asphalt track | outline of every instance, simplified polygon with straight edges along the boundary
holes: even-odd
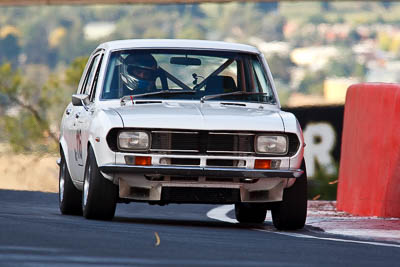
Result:
[[[253,225],[240,225],[233,222],[231,209],[212,205],[170,205],[162,207],[138,203],[118,204],[115,220],[108,222],[87,220],[79,216],[62,216],[59,211],[57,194],[34,192],[0,190],[0,266],[161,266],[323,266],[400,266],[400,248],[398,244],[366,242],[356,239],[346,239],[316,231],[308,226],[303,231],[289,232],[276,232],[268,220],[261,228]]]

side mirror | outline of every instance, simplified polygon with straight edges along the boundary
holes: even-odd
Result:
[[[86,108],[86,107],[89,103],[89,95],[83,94],[73,94],[72,97],[72,102],[73,106],[82,106]]]

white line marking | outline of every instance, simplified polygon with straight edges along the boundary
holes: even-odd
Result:
[[[227,213],[234,209],[234,205],[223,205],[212,209],[207,213],[207,217],[217,220],[232,223],[237,223],[239,222],[235,219],[232,219],[227,216]]]
[[[400,248],[400,245],[375,242],[368,241],[350,240],[337,238],[319,237],[310,235],[295,233],[274,231],[263,229],[251,228],[254,230],[265,232],[294,237],[300,238],[317,239],[322,240],[339,242],[352,243],[372,245],[378,246],[391,247]],[[212,209],[207,213],[207,217],[220,221],[231,223],[238,223],[238,221],[234,219],[228,217],[227,215],[230,211],[234,209],[234,205],[223,205]]]

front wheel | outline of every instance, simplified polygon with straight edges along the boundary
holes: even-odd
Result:
[[[296,179],[296,181],[290,188],[284,189],[282,202],[274,203],[271,209],[272,214],[272,218],[274,226],[279,230],[295,230],[303,228],[305,224],[307,213],[307,179],[306,168],[304,160],[303,160],[301,168],[305,171],[302,176]]]
[[[110,181],[103,177],[103,176],[99,170],[93,149],[89,146],[88,153],[88,158],[86,164],[85,170],[84,181],[82,208],[84,217],[88,219],[108,220],[112,220],[114,216],[117,202],[118,192],[117,187]]]
[[[61,152],[61,158],[59,174],[59,207],[62,214],[69,215],[82,215],[82,195],[80,191],[75,187],[73,183],[69,172],[63,152]]]
[[[236,219],[241,223],[255,223],[259,224],[264,222],[265,221],[266,213],[267,210],[265,206],[261,204],[253,203],[239,203],[235,204],[235,211]]]

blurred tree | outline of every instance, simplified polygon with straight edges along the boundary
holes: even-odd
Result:
[[[314,72],[307,72],[303,79],[300,83],[298,91],[302,93],[309,94],[315,94],[322,95],[323,91],[323,85],[325,78],[325,73],[322,71],[318,71]]]
[[[254,27],[256,32],[258,31],[258,34],[256,33],[255,34],[263,38],[264,40],[269,41],[280,41],[284,40],[283,29],[286,23],[286,19],[281,15],[279,14],[271,13],[267,15],[269,16],[263,16],[261,20],[261,25],[257,26]]]
[[[202,32],[200,28],[193,25],[189,25],[189,26],[184,27],[182,31],[178,32],[175,37],[177,38],[186,39],[205,39],[204,33]]]
[[[67,85],[74,89],[73,90],[77,89],[78,85],[84,69],[88,60],[88,56],[85,56],[81,57],[75,58],[65,73],[66,75],[65,81]]]
[[[23,51],[27,56],[27,62],[35,64],[48,64],[52,66],[54,65],[50,64],[48,56],[49,50],[47,24],[39,20],[39,21],[34,22],[28,26],[24,34],[25,38],[25,42],[23,47]]]
[[[81,58],[77,58],[66,71],[64,80],[58,77],[52,75],[46,85],[40,88],[29,83],[29,81],[24,81],[19,72],[13,71],[9,63],[5,64],[0,67],[0,94],[3,95],[14,109],[13,113],[4,116],[3,114],[0,127],[5,131],[5,137],[15,152],[56,152],[58,148],[58,127],[64,108],[70,100],[71,93],[75,91],[81,74],[85,65],[84,63],[87,59]]]
[[[11,62],[13,66],[16,66],[18,62],[18,57],[20,53],[21,49],[19,44],[18,41],[18,36],[14,34],[9,34],[4,37],[4,38],[0,39],[0,62],[7,62],[5,61]]]
[[[381,2],[385,9],[390,9],[393,3],[392,1],[383,1]]]
[[[317,166],[315,174],[313,178],[309,180],[308,191],[308,199],[312,199],[316,197],[320,200],[336,200],[337,190],[338,174],[337,172],[339,164],[335,164],[338,166],[335,169],[336,173],[332,174],[328,174],[325,169],[320,166]]]
[[[321,7],[322,11],[330,11],[331,9],[332,8],[330,3],[326,1],[322,1],[324,2],[321,2]]]
[[[267,13],[271,12],[278,11],[278,2],[274,1],[270,1],[272,2],[257,3],[255,6],[255,8],[259,9],[262,12]]]
[[[269,65],[274,78],[280,79],[282,82],[286,83],[286,84],[290,82],[291,77],[290,72],[291,68],[295,66],[295,65],[291,60],[289,56],[289,55],[284,56],[276,54],[271,55],[273,56],[268,57],[268,63]]]
[[[55,48],[59,46],[62,42],[67,33],[67,32],[66,28],[62,27],[57,27],[59,28],[56,28],[49,34],[48,39],[49,47],[51,48]]]
[[[324,16],[323,14],[315,14],[309,17],[309,22],[313,24],[318,24],[327,23],[327,21]]]
[[[340,57],[336,57],[331,60],[330,61],[325,69],[326,76],[349,77],[358,77],[363,79],[366,73],[366,66],[362,64],[358,63],[354,55],[351,50],[343,49]]]

